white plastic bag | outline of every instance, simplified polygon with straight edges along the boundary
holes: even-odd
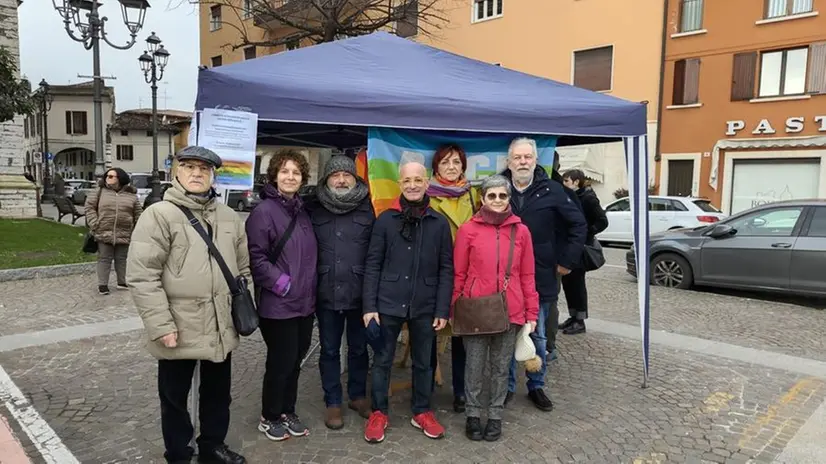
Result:
[[[518,333],[515,346],[515,351],[514,356],[517,362],[524,362],[536,357],[536,348],[533,341],[530,337],[530,325],[524,324]]]

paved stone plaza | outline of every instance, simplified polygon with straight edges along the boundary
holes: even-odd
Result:
[[[243,341],[233,360],[233,414],[228,443],[243,452],[251,463],[310,462],[391,462],[444,463],[519,462],[654,463],[677,462],[826,462],[826,405],[826,350],[823,339],[824,314],[816,309],[769,300],[702,292],[652,289],[651,385],[640,389],[642,379],[636,285],[621,269],[624,250],[608,249],[609,265],[590,276],[591,318],[586,336],[559,336],[560,359],[551,364],[548,389],[556,407],[550,414],[537,411],[527,399],[523,381],[517,396],[506,411],[503,437],[498,443],[470,442],[464,436],[464,416],[452,413],[449,381],[434,394],[434,405],[449,434],[442,441],[429,440],[410,426],[409,391],[393,395],[387,441],[378,445],[367,444],[362,437],[363,419],[347,413],[344,430],[330,432],[322,425],[323,404],[316,355],[309,359],[302,375],[298,412],[313,430],[310,436],[273,444],[256,431],[265,348],[257,335]],[[98,297],[91,274],[56,278],[0,283],[0,414],[32,462],[112,462],[163,462],[154,360],[143,349],[142,333],[127,291]],[[399,379],[410,373],[396,369]],[[442,365],[449,366],[448,352]]]

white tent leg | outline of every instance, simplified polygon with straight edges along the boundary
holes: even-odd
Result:
[[[199,426],[199,389],[201,380],[200,377],[200,361],[196,361],[196,365],[194,371],[189,400],[188,408],[190,412],[191,419],[193,426],[193,435],[190,444],[196,451],[197,448],[195,440],[198,434]]]

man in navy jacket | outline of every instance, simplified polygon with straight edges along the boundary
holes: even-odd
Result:
[[[559,319],[557,304],[561,276],[568,274],[582,254],[587,232],[587,225],[581,210],[566,194],[562,185],[551,180],[543,168],[537,165],[538,155],[535,140],[527,138],[518,138],[511,143],[508,154],[508,167],[503,174],[510,179],[513,185],[511,204],[514,214],[518,215],[531,232],[536,262],[536,284],[540,299],[540,311],[536,330],[531,334],[538,355],[544,359],[547,347],[546,318]],[[526,372],[529,397],[538,409],[548,411],[553,410],[553,404],[544,391],[546,367],[544,361],[541,370],[534,373]],[[516,362],[511,364],[508,399],[512,398],[516,387]]]

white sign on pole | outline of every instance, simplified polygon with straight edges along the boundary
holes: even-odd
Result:
[[[215,188],[229,190],[249,190],[253,188],[257,135],[257,114],[230,110],[205,109],[201,115],[197,130],[198,144],[214,151],[221,157],[223,165],[216,173]]]

